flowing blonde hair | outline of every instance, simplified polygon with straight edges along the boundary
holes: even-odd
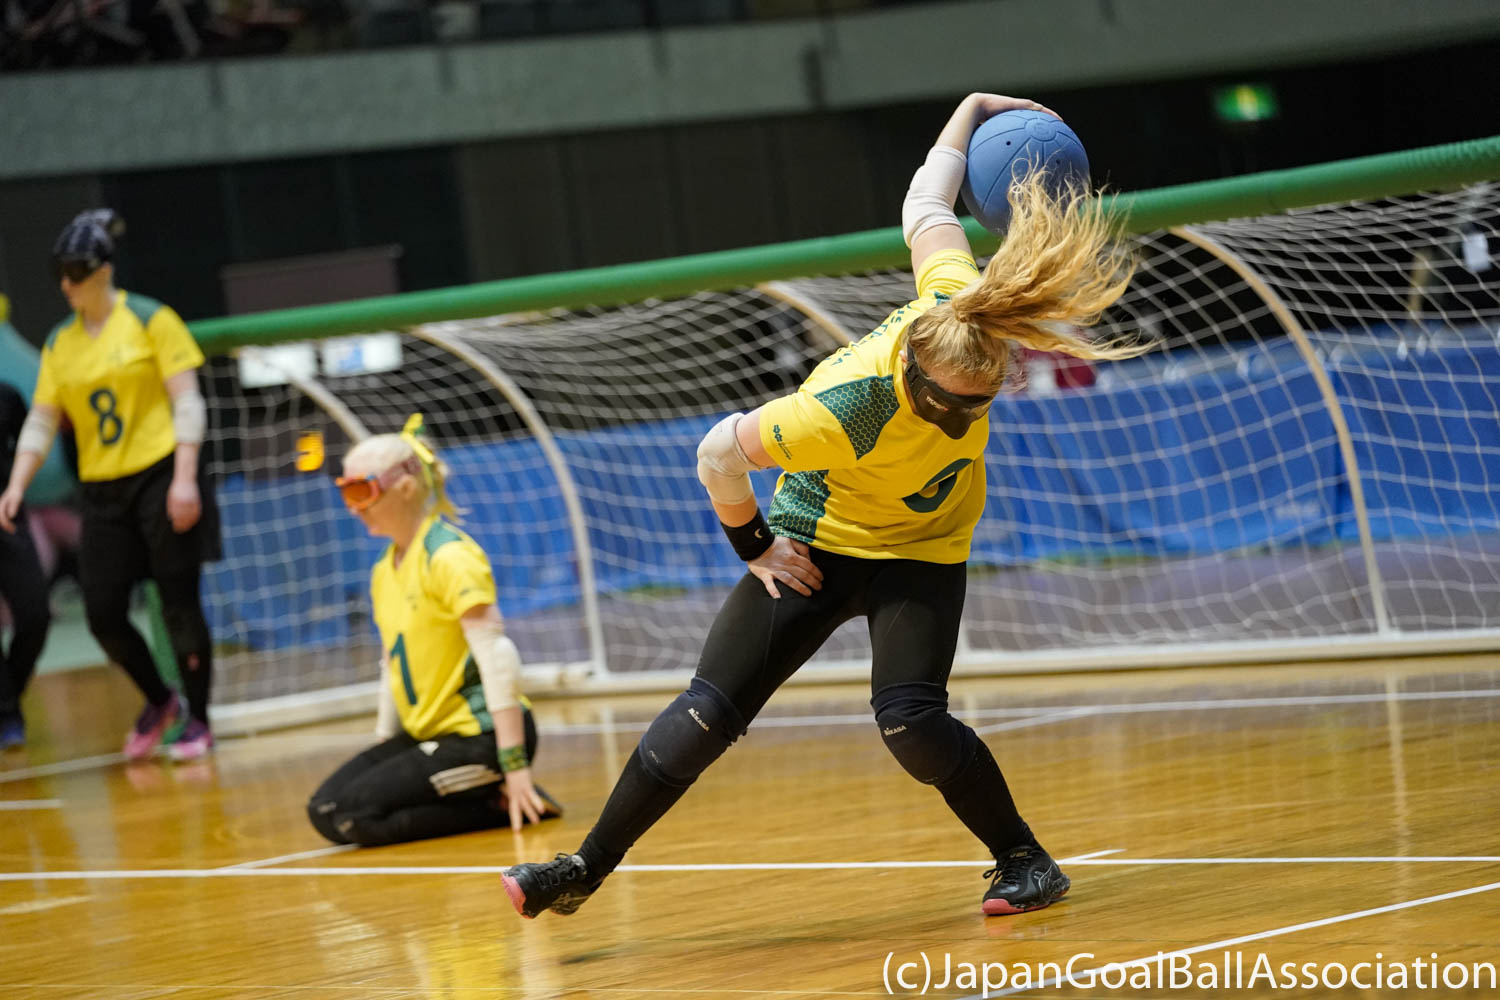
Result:
[[[1044,183],[1042,171],[1033,171],[1009,190],[1011,217],[1006,237],[978,279],[914,320],[908,334],[908,347],[919,354],[918,362],[930,373],[947,373],[998,388],[1018,385],[1023,377],[1016,356],[1020,347],[1060,352],[1087,360],[1113,360],[1137,356],[1156,345],[1135,335],[1097,343],[1084,332],[1126,290],[1134,270],[1134,262],[1116,239],[1115,226],[1100,202],[1079,185],[1053,194]]]
[[[427,499],[426,508],[455,521],[460,520],[463,512],[447,497],[446,486],[450,470],[425,441],[426,436],[422,415],[418,413],[409,417],[401,432],[374,435],[359,442],[348,452],[344,460],[346,465],[352,460],[367,464],[378,472],[383,472],[407,460],[416,459],[421,473],[415,477],[422,488]]]

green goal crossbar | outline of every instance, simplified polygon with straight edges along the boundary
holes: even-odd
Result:
[[[516,278],[352,301],[192,322],[194,335],[206,353],[225,353],[237,347],[403,328],[423,323],[547,309],[614,305],[651,298],[674,298],[705,291],[747,287],[766,281],[804,276],[840,274],[903,266],[909,262],[898,226],[843,235],[651,261]],[[1183,224],[1265,215],[1308,206],[1451,188],[1500,177],[1500,136],[1112,196],[1113,210],[1126,214],[1128,231],[1143,233]],[[971,218],[963,222],[978,253],[990,252],[997,241]]]

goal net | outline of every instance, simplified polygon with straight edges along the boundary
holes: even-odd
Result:
[[[957,669],[965,671],[1267,659],[1494,646],[1500,636],[1500,262],[1494,262],[1500,194],[1487,184],[1450,192],[1336,205],[1138,236],[1139,267],[1128,293],[1103,319],[1106,334],[1147,332],[1162,346],[1135,361],[1088,366],[1032,356],[1029,386],[991,408],[987,508],[975,538]],[[820,276],[605,309],[569,309],[418,326],[392,336],[400,353],[384,370],[344,374],[326,343],[321,366],[256,356],[291,381],[250,386],[232,361],[217,360],[214,439],[227,551],[204,586],[222,664],[217,696],[225,706],[312,704],[368,695],[379,655],[368,604],[368,571],[381,549],[343,509],[329,479],[352,437],[399,429],[407,414],[420,411],[454,476],[452,494],[495,566],[501,606],[534,686],[684,681],[725,592],[742,574],[695,477],[696,442],[717,419],[793,390],[823,356],[872,328],[914,293],[909,271]],[[830,678],[859,670],[869,657],[862,621],[842,628],[803,673]],[[327,455],[319,471],[297,471],[297,451],[319,440]],[[764,506],[776,481],[766,472],[755,483]]]

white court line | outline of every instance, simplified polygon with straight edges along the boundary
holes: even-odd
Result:
[[[983,709],[955,712],[962,719],[975,720],[996,718],[1017,719],[1019,728],[1092,715],[1117,715],[1177,711],[1206,711],[1274,707],[1313,707],[1331,705],[1500,698],[1500,688],[1340,695],[1321,695],[1084,705],[1060,705]],[[10,771],[0,771],[0,784],[111,765],[125,760],[120,752]],[[755,729],[815,727],[834,725],[874,725],[870,713],[842,715],[780,716],[757,718],[751,726]],[[560,724],[546,726],[546,733],[561,735],[627,734],[646,730],[651,720],[633,722]],[[368,737],[360,736],[347,740],[351,744],[367,741]],[[1001,731],[998,726],[983,731]],[[330,740],[340,744],[347,741]]]
[[[90,901],[95,898],[91,895],[74,895],[76,896],[52,897],[28,901],[3,907],[0,907],[0,916],[21,915],[26,915]]]
[[[1187,956],[1296,932],[1350,921],[1366,917],[1405,910],[1428,904],[1494,891],[1500,888],[1500,881],[1489,884],[1285,926],[1255,933],[1117,963],[1075,973],[1073,978],[1074,982],[1084,982],[1085,978],[1104,969],[1115,970],[1151,965],[1159,961],[1167,961],[1176,956]],[[1060,986],[1066,977],[1055,977],[1035,985],[966,996],[960,1000],[981,1000],[985,998],[1007,996]]]
[[[485,865],[481,866],[425,866],[274,868],[229,867],[206,869],[163,869],[19,872],[0,872],[0,882],[85,880],[94,879],[198,879],[220,877],[272,877],[500,874],[509,866]],[[1107,851],[1060,860],[1060,864],[1083,866],[1218,865],[1255,864],[1457,864],[1500,863],[1500,856],[1415,856],[1220,858],[1100,858]],[[849,870],[992,867],[992,859],[939,861],[704,863],[620,865],[617,872],[832,871]]]
[[[1479,699],[1500,697],[1500,688],[1398,692],[1374,692],[1363,694],[1285,696],[1103,704],[1080,704],[1048,705],[955,711],[955,715],[968,720],[1024,717],[1021,722],[1037,716],[1052,716],[1062,713],[1075,713],[1080,717],[1088,715],[1117,715],[1179,711],[1209,711],[1277,707],[1316,707],[1320,706]],[[752,722],[751,729],[873,724],[870,713],[833,715],[760,717]],[[643,731],[650,723],[649,719],[628,722],[559,724],[547,726],[544,732],[574,735]]]
[[[215,870],[252,869],[276,865],[288,861],[319,857],[357,849],[358,845],[352,844],[340,844],[258,860],[222,866]]]
[[[57,809],[63,807],[60,799],[33,799],[31,800],[0,800],[0,810]]]
[[[125,760],[123,753],[113,753],[82,758],[10,771],[0,771],[0,783],[19,781],[37,777],[66,773],[114,764]]]
[[[983,735],[1034,727],[1098,714],[1093,708],[1080,708],[1071,709],[1007,721],[977,728],[973,731],[978,735]]]
[[[1235,858],[1112,858],[1108,860],[1093,860],[1085,856],[1071,862],[1078,865],[1113,865],[1117,866],[1138,865],[1244,865],[1267,864],[1379,864],[1424,863],[1500,863],[1500,855],[1482,856],[1455,856],[1290,856]]]

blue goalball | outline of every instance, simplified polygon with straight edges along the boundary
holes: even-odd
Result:
[[[1087,185],[1090,177],[1088,159],[1082,143],[1072,129],[1053,115],[1033,110],[1010,110],[991,117],[976,129],[968,145],[966,175],[962,190],[963,199],[970,212],[985,229],[998,236],[1005,235],[1010,219],[1008,192],[1013,182],[1038,167],[1044,171],[1051,190],[1058,191],[1070,183]]]

